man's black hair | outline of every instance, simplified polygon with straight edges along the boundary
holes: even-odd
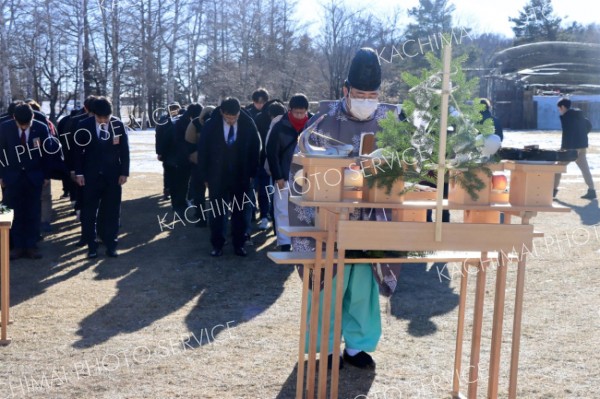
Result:
[[[32,109],[27,103],[22,103],[15,106],[14,111],[14,117],[18,124],[28,124],[32,121],[34,114]]]
[[[112,115],[112,105],[108,98],[104,97],[98,97],[92,104],[94,114],[101,117],[108,116]]]
[[[252,101],[255,102],[260,102],[261,98],[265,102],[269,100],[269,95],[268,91],[264,88],[259,88],[253,92],[252,97]]]
[[[289,104],[289,108],[290,110],[295,109],[308,109],[309,107],[309,103],[308,99],[305,95],[301,93],[297,93],[290,98]]]
[[[557,106],[559,107],[564,106],[565,108],[570,109],[571,107],[572,101],[567,98],[562,98],[557,102]]]
[[[231,115],[236,115],[240,113],[240,109],[241,109],[240,103],[238,99],[233,97],[228,97],[223,100],[220,105],[222,113],[224,114]]]
[[[93,106],[94,101],[99,98],[94,95],[89,95],[84,101],[84,108],[89,112],[87,113],[91,112],[94,113]]]
[[[190,119],[194,119],[198,117],[202,111],[203,107],[201,104],[197,103],[193,103],[188,105],[187,110],[186,112]]]
[[[270,118],[273,118],[277,116],[285,114],[287,111],[285,107],[282,103],[277,102],[273,102],[275,103],[270,104],[267,110],[268,114]]]
[[[12,117],[14,117],[14,111],[17,106],[23,104],[23,101],[21,100],[15,100],[8,105],[7,114],[11,116]]]
[[[483,111],[489,111],[491,107],[491,103],[490,103],[489,99],[485,98],[481,98],[479,103],[485,105],[485,110]]]

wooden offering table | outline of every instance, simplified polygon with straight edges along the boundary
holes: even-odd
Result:
[[[310,237],[316,241],[315,253],[269,252],[268,257],[278,264],[304,265],[301,307],[296,398],[338,398],[338,390],[344,267],[337,268],[334,326],[329,325],[332,306],[334,264],[379,263],[458,262],[466,268],[473,267],[477,268],[468,382],[466,387],[468,399],[477,399],[480,364],[480,356],[487,270],[491,260],[497,265],[487,398],[497,398],[508,261],[515,257],[518,261],[517,278],[512,334],[509,398],[516,398],[516,393],[526,260],[526,255],[532,248],[533,238],[540,236],[529,222],[539,212],[570,212],[568,208],[552,204],[542,205],[499,203],[449,203],[444,199],[441,209],[484,212],[503,212],[506,216],[502,225],[497,217],[491,222],[443,223],[441,240],[436,240],[436,224],[416,220],[406,212],[440,208],[436,201],[413,201],[402,198],[394,203],[377,203],[358,200],[344,200],[343,186],[327,189],[325,200],[319,198],[319,190],[306,190],[305,196],[289,198],[294,204],[315,207],[315,227],[282,227],[282,231],[293,237]],[[468,273],[461,273],[453,382],[451,389],[453,397],[462,399],[461,379]],[[349,259],[344,256],[347,250],[427,251],[433,253],[423,258]],[[350,214],[357,208],[391,209],[392,220],[388,222],[350,220]],[[317,345],[320,285],[323,278],[323,306],[321,320],[320,362],[317,375]],[[311,168],[320,163],[318,159],[296,156],[294,162],[303,166],[305,175],[311,174]],[[327,159],[328,167],[337,169],[347,167],[354,159]],[[332,366],[330,372],[324,362],[332,352]],[[334,338],[333,348],[329,348],[328,338],[332,327]],[[305,349],[308,335],[308,361],[305,366]],[[307,312],[309,300],[311,304],[310,321]],[[548,165],[554,174],[558,165]],[[520,223],[512,224],[514,217],[520,218]],[[535,165],[543,169],[544,165]],[[339,193],[336,198],[332,193]]]
[[[13,212],[11,211],[1,214],[0,215],[0,315],[0,345],[7,345],[12,341],[7,337],[7,332],[9,321],[9,311],[10,289],[9,282],[10,268],[9,259],[10,261],[9,250],[9,234],[13,219]]]

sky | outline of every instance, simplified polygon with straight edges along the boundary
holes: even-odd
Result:
[[[498,33],[510,37],[514,37],[508,17],[517,17],[529,0],[449,0],[456,8],[454,15],[454,25],[467,27],[473,29],[474,33]],[[570,23],[576,21],[585,25],[595,22],[600,24],[600,12],[591,8],[590,3],[595,3],[599,0],[552,0],[554,13],[563,19],[563,23]],[[419,4],[417,0],[344,0],[353,8],[367,7],[379,15],[384,15],[398,6],[402,11],[404,18],[407,18],[406,10]],[[320,17],[320,3],[327,0],[298,0],[297,15],[300,20],[308,22],[318,22]]]

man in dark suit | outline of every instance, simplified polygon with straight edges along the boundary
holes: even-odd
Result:
[[[215,110],[202,130],[198,144],[198,167],[199,181],[204,182],[209,190],[211,208],[202,211],[209,214],[210,220],[212,252],[210,256],[219,256],[223,254],[222,248],[225,242],[224,231],[224,224],[228,210],[231,209],[232,231],[232,238],[235,255],[246,256],[247,254],[243,246],[245,240],[246,222],[243,215],[243,206],[250,206],[251,199],[244,195],[251,186],[252,180],[258,165],[261,146],[260,138],[256,126],[250,116],[241,110],[239,101],[235,98],[227,98]]]
[[[98,245],[96,241],[97,230],[101,239],[106,246],[106,255],[112,257],[118,257],[116,249],[118,235],[122,189],[122,185],[126,183],[129,172],[129,151],[127,134],[123,123],[118,119],[112,116],[112,106],[108,99],[101,97],[93,102],[94,116],[81,120],[74,134],[75,147],[74,156],[74,164],[77,184],[83,188],[83,193],[81,217],[83,238],[88,246],[88,258],[96,258]],[[98,215],[102,215],[102,219],[98,220]]]
[[[20,104],[14,107],[13,120],[8,120],[0,124],[0,152],[4,158],[0,163],[0,184],[4,189],[4,195],[3,202],[10,208],[14,210],[14,220],[10,233],[10,237],[13,247],[10,256],[12,260],[22,257],[37,259],[42,257],[36,248],[36,244],[39,233],[41,217],[41,200],[42,186],[49,184],[49,169],[47,165],[47,155],[44,150],[49,134],[48,128],[43,124],[33,119],[33,111],[28,104]]]

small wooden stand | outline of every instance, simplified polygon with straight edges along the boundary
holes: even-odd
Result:
[[[562,173],[566,171],[566,165],[547,162],[548,163],[525,163],[517,161],[506,161],[505,168],[511,171],[510,186],[510,202],[515,205],[538,206],[550,206],[553,201],[554,178],[556,173]]]
[[[7,334],[8,325],[10,324],[9,318],[10,292],[10,287],[9,283],[10,277],[9,234],[13,219],[13,212],[12,211],[0,215],[0,345],[8,345],[11,341]]]

